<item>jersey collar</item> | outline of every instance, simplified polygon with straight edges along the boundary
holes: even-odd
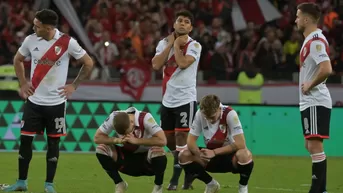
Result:
[[[125,111],[126,113],[130,113],[135,112],[135,124],[134,122],[135,126],[139,126],[139,117],[140,111],[139,111],[134,107],[130,107],[126,110]]]
[[[60,32],[57,28],[53,29],[55,30],[55,33],[53,39],[57,40],[59,38]],[[38,37],[38,40],[42,40],[43,38],[42,37]]]

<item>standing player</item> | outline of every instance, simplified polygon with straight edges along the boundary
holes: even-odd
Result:
[[[195,114],[196,108],[197,93],[196,92],[196,76],[201,50],[201,45],[190,37],[188,35],[192,30],[192,25],[194,18],[192,14],[188,11],[181,11],[176,14],[176,20],[173,27],[176,30],[166,38],[160,41],[156,49],[156,54],[152,60],[153,69],[158,70],[164,66],[163,77],[163,96],[161,114],[161,126],[167,136],[168,148],[174,153],[174,164],[173,175],[167,190],[176,190],[182,169],[178,163],[178,156],[179,152],[187,147],[186,144],[187,136]],[[189,189],[191,184],[190,176],[185,175],[185,181],[183,189]]]
[[[200,108],[197,112],[187,140],[188,150],[181,151],[179,158],[179,163],[184,167],[185,171],[195,175],[199,180],[203,181],[206,185],[205,193],[216,193],[220,188],[219,183],[210,176],[206,171],[214,173],[224,173],[231,172],[240,174],[239,189],[239,193],[248,193],[248,189],[247,184],[254,165],[251,152],[247,149],[244,135],[241,124],[236,111],[229,107],[221,105],[219,98],[214,95],[207,95],[200,101]],[[206,148],[200,150],[196,143],[198,137],[203,133]]]
[[[32,142],[35,134],[44,134],[45,129],[47,136],[47,156],[46,154],[47,170],[45,184],[45,192],[54,193],[53,181],[56,171],[59,154],[59,147],[60,137],[66,135],[65,117],[66,103],[66,98],[72,94],[83,80],[87,78],[93,67],[93,61],[82,47],[80,47],[76,40],[67,35],[60,32],[55,27],[58,23],[58,15],[52,10],[45,9],[37,12],[33,21],[35,34],[27,36],[16,54],[14,58],[14,65],[21,87],[21,92],[23,97],[27,98],[24,109],[22,123],[19,153],[19,178],[15,184],[4,189],[5,192],[20,191],[27,191],[27,179],[29,164],[32,157]],[[69,65],[70,55],[83,64],[79,74],[72,84],[65,86]],[[26,56],[31,56],[31,82],[28,82],[25,77],[23,62]]]
[[[100,144],[96,149],[96,155],[103,168],[112,179],[116,185],[115,189],[115,193],[124,193],[128,186],[123,180],[119,174],[118,171],[131,176],[155,176],[155,185],[152,193],[162,193],[163,188],[162,187],[164,173],[167,163],[167,159],[163,148],[166,144],[166,138],[163,131],[153,118],[150,113],[140,112],[132,107],[124,111],[114,111],[99,128],[96,133],[94,139],[95,143]],[[112,131],[115,131],[115,137],[108,137]]]
[[[303,131],[305,138],[305,146],[312,158],[312,185],[309,193],[321,193],[326,192],[326,178],[327,164],[326,157],[323,146],[323,139],[328,139],[329,137],[330,120],[332,104],[330,93],[325,83],[332,70],[330,59],[328,54],[329,50],[329,46],[327,41],[321,30],[316,27],[321,14],[319,6],[313,3],[303,3],[298,6],[296,23],[298,28],[303,34],[305,38],[300,54],[300,60],[301,64],[299,81],[300,99],[300,108],[302,121]]]

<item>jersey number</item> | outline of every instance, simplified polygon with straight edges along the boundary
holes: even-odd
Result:
[[[62,118],[55,118],[55,129],[56,129],[58,133],[66,133],[65,124],[65,118],[61,117]]]
[[[181,112],[180,115],[181,119],[180,122],[184,128],[185,127],[189,125],[187,125],[188,120],[187,122],[187,116],[188,116],[186,112]]]

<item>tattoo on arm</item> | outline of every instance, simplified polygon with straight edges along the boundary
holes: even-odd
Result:
[[[72,84],[73,84],[76,89],[82,81],[86,80],[88,76],[92,69],[92,65],[83,65],[80,70],[78,75],[75,80],[74,80]]]

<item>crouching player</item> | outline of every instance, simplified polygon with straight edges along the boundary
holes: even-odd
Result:
[[[235,174],[240,173],[239,188],[239,193],[248,193],[248,189],[247,185],[254,165],[251,152],[247,149],[241,124],[236,111],[228,106],[223,106],[217,96],[213,95],[207,95],[200,101],[200,108],[197,112],[187,140],[188,149],[179,154],[179,162],[186,172],[188,172],[206,184],[206,188],[205,193],[214,193],[219,191],[220,187],[219,183],[206,172],[217,173],[224,173],[231,172]],[[200,150],[196,143],[197,139],[201,134],[203,133],[206,148]]]
[[[98,145],[96,149],[96,155],[99,162],[108,175],[111,177],[115,184],[115,193],[122,193],[126,191],[128,185],[121,177],[118,171],[131,176],[155,176],[154,187],[152,193],[162,193],[162,184],[167,163],[167,159],[163,148],[166,144],[166,138],[164,133],[160,126],[155,121],[150,113],[142,112],[139,111],[133,107],[131,107],[124,111],[113,111],[110,115],[100,127],[95,134],[94,141]],[[109,136],[113,129],[115,132],[114,137]]]

